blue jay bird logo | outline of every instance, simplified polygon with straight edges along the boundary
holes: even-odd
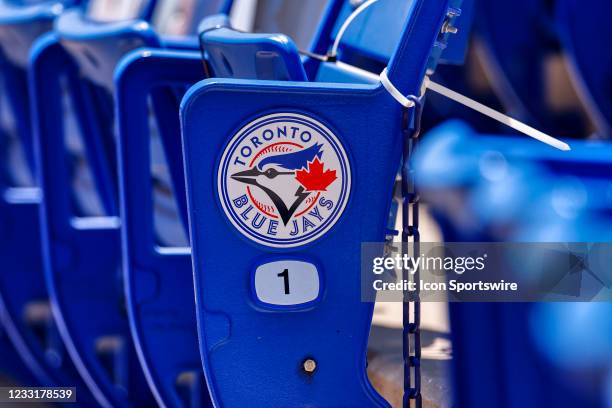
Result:
[[[313,239],[322,234],[334,223],[346,204],[350,185],[350,173],[345,152],[333,134],[322,124],[302,115],[292,114],[273,114],[259,119],[246,126],[233,137],[223,155],[219,168],[218,183],[221,203],[231,222],[248,237],[265,244],[275,246],[294,246]]]
[[[287,205],[281,196],[270,187],[266,186],[266,181],[275,179],[276,177],[291,176],[295,177],[298,170],[309,169],[309,164],[315,162],[315,158],[320,159],[323,153],[322,148],[322,144],[314,144],[307,148],[287,153],[275,154],[264,158],[251,168],[247,170],[234,173],[231,177],[235,180],[258,188],[264,192],[274,205],[280,216],[284,225],[288,224],[292,216],[303,202],[307,199],[313,190],[309,191],[305,190],[308,186],[301,183],[297,188],[294,194],[295,199]],[[335,180],[335,171],[333,171],[334,178]]]

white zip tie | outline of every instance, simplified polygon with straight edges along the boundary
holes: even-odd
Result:
[[[518,120],[508,116],[476,101],[433,81],[426,77],[425,80],[427,88],[439,94],[457,102],[463,105],[495,120],[505,125],[537,140],[563,151],[570,151],[571,149],[568,144],[560,140],[538,130]]]
[[[572,150],[569,145],[522,122],[506,115],[437,83],[432,81],[426,75],[421,91],[423,94],[427,88],[433,91],[478,112],[526,135],[558,149],[564,151]],[[329,55],[331,57],[336,57],[339,45],[342,38],[348,28],[355,18],[378,0],[368,0],[352,12],[342,25],[339,30]],[[391,82],[388,77],[386,67],[379,76],[380,81],[389,94],[405,108],[411,108],[415,106],[414,102],[402,94]]]
[[[406,108],[411,108],[415,106],[414,101],[408,98],[401,93],[392,83],[389,79],[387,72],[387,67],[380,73],[380,81],[389,94],[401,105]]]
[[[571,147],[566,143],[540,131],[518,120],[508,116],[476,101],[431,80],[426,76],[424,82],[425,88],[429,89],[443,96],[461,104],[501,123],[526,135],[558,149],[564,151],[570,151]],[[403,95],[390,81],[387,74],[386,67],[380,75],[380,81],[385,89],[389,92],[391,96],[399,102],[403,107],[410,108],[414,106],[414,102]]]
[[[352,13],[344,22],[338,32],[329,55],[331,57],[336,57],[339,45],[342,38],[348,28],[355,18],[373,4],[379,0],[368,0],[357,8]]]

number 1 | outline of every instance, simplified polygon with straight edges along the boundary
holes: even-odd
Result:
[[[282,277],[284,280],[284,291],[286,295],[290,294],[289,281],[289,273],[288,269],[283,269],[285,270],[277,275],[278,277]]]

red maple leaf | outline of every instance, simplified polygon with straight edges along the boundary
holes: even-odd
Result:
[[[329,170],[323,171],[324,169],[323,163],[317,158],[312,162],[308,162],[308,170],[298,170],[296,173],[296,180],[308,191],[326,191],[326,189],[333,181],[337,179],[336,170]]]

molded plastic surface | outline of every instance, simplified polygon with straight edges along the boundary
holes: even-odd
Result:
[[[54,35],[50,34],[39,41],[33,53],[31,77],[33,106],[40,178],[45,196],[41,211],[44,246],[45,272],[53,306],[54,317],[58,323],[62,337],[77,368],[101,406],[127,406],[153,403],[135,354],[124,309],[120,270],[119,220],[114,207],[106,208],[109,216],[93,217],[78,217],[73,211],[73,193],[70,181],[63,130],[64,118],[60,103],[62,92],[59,77],[78,78],[77,68]],[[86,143],[99,142],[112,137],[112,133],[103,133],[104,126],[101,133],[87,133]],[[84,109],[92,109],[85,98],[74,104]],[[98,154],[103,158],[106,151],[98,149]],[[111,188],[115,180],[107,177]],[[81,127],[87,120],[80,118]],[[105,203],[113,203],[109,196]],[[107,169],[100,163],[100,169]]]
[[[303,65],[297,49],[292,40],[281,34],[255,34],[238,32],[224,27],[216,29],[206,29],[200,36],[202,47],[208,59],[208,65],[211,69],[211,76],[226,78],[231,77],[247,79],[278,80],[284,80],[303,81],[307,80]],[[216,17],[213,23],[217,24]]]
[[[341,40],[339,48],[342,61],[378,73],[387,63],[391,57],[397,43],[402,35],[403,22],[407,19],[414,5],[414,0],[383,0],[372,5],[358,16],[349,27]],[[456,36],[447,34],[443,36],[445,40],[450,39],[448,43],[441,41],[432,53],[430,69],[434,69],[437,62],[451,63],[461,63],[467,46],[467,39],[470,27],[473,9],[472,1],[452,0],[448,3],[454,16],[449,15],[448,24],[459,28],[460,34]],[[344,1],[343,5],[330,38],[335,39],[341,26],[349,15],[360,5],[366,1]],[[457,19],[460,14],[461,18]]]
[[[39,213],[41,193],[33,179],[35,167],[26,72],[29,48],[36,38],[50,29],[53,20],[70,2],[51,1],[26,4],[0,2],[0,46],[4,54],[1,60],[1,70],[3,99],[2,132],[0,139],[0,148],[2,152],[0,184],[0,228],[2,232],[0,256],[3,272],[0,276],[0,300],[3,310],[1,317],[5,338],[10,339],[13,348],[30,372],[29,376],[19,375],[23,385],[66,386],[77,386],[81,402],[86,403],[92,399],[67,354],[52,317],[44,277],[41,251]],[[12,359],[6,352],[7,363]]]
[[[145,21],[128,21],[109,24],[103,24],[90,21],[78,10],[66,12],[56,23],[57,37],[39,43],[33,59],[34,69],[32,79],[38,117],[41,171],[46,200],[43,217],[49,240],[47,246],[47,276],[58,319],[61,323],[62,335],[77,366],[101,405],[126,406],[152,403],[151,395],[139,365],[130,334],[124,303],[120,259],[118,205],[112,105],[111,97],[113,70],[120,58],[131,49],[144,45],[159,45],[159,40]],[[40,104],[60,100],[62,91],[58,84],[49,84],[48,78],[56,78],[62,75],[68,78],[90,164],[106,215],[97,217],[85,216],[77,217],[73,210],[72,192],[64,159],[65,149],[62,114]],[[84,310],[97,317],[87,325]],[[80,83],[77,75],[82,75],[88,80]]]
[[[373,306],[360,301],[359,260],[360,243],[384,239],[392,187],[399,164],[401,148],[401,108],[381,86],[211,79],[202,82],[190,89],[183,101],[181,111],[191,233],[193,249],[200,345],[206,376],[214,402],[223,406],[389,406],[373,389],[367,380],[365,354]],[[246,123],[264,115],[278,112],[298,113],[317,120],[333,131],[346,150],[352,171],[352,184],[349,201],[338,221],[324,236],[306,245],[290,249],[272,249],[248,240],[233,227],[221,208],[216,184],[219,159],[230,137]],[[320,302],[309,309],[298,311],[274,311],[259,309],[252,301],[249,279],[254,266],[272,259],[287,255],[297,255],[320,265],[326,290]],[[405,27],[405,33],[390,67],[390,78],[401,91],[407,94],[417,93],[434,43],[447,10],[447,2],[426,0],[413,3],[413,12]],[[316,370],[308,374],[302,367],[306,359],[316,360]]]
[[[113,85],[113,75],[116,64],[125,54],[134,49],[145,46],[159,46],[159,39],[148,22],[141,20],[133,20],[105,23],[92,22],[86,18],[81,10],[75,9],[64,13],[55,21],[55,31],[63,46],[76,62],[82,75],[95,84],[104,86],[111,92]]]
[[[121,191],[125,277],[128,308],[132,333],[136,341],[136,348],[148,381],[160,404],[201,406],[210,403],[203,375],[197,338],[191,257],[190,248],[160,247],[153,222],[150,175],[151,162],[150,153],[151,132],[146,99],[151,96],[154,110],[171,176],[180,216],[185,223],[181,227],[186,228],[186,209],[182,153],[180,145],[177,96],[181,95],[177,88],[189,86],[204,76],[201,55],[148,49],[135,52],[124,59],[117,70],[117,112],[119,132],[119,151],[121,167]],[[227,16],[219,15],[205,20],[201,27],[215,28],[227,24]],[[253,65],[248,53],[241,56],[245,65]],[[257,46],[251,45],[250,51],[257,52]],[[176,349],[176,353],[167,353],[167,349]]]
[[[149,372],[144,374],[139,363],[143,348],[135,350],[127,314],[133,316],[131,306],[126,304],[121,258],[117,155],[114,121],[114,72],[121,59],[131,50],[144,46],[158,47],[162,44],[183,49],[191,49],[197,43],[184,39],[170,38],[161,40],[145,20],[94,21],[79,10],[64,13],[55,24],[55,34],[40,42],[34,56],[32,80],[38,116],[37,127],[39,159],[43,166],[40,172],[45,193],[44,226],[48,239],[46,246],[47,280],[52,291],[56,314],[71,355],[101,406],[148,406],[154,404],[149,385],[156,386],[161,384],[145,381],[152,378]],[[101,214],[86,213],[73,198],[83,191],[74,191],[65,159],[66,147],[63,134],[66,123],[56,109],[45,107],[52,101],[58,101],[63,93],[60,85],[47,78],[65,78],[85,147],[84,154],[93,174],[93,190],[86,192],[99,195],[102,206]],[[171,131],[167,139],[174,150],[169,152],[174,160],[180,150],[178,131],[178,115],[173,119],[164,110],[178,112],[178,96],[170,89],[153,91],[153,103],[161,132]],[[164,373],[162,392],[168,392],[172,384],[176,389],[160,403],[178,403],[177,392],[193,393],[187,400],[195,406],[206,403],[197,373],[194,380],[188,375],[177,378],[182,371]],[[165,311],[173,311],[177,285],[182,288],[180,302],[190,303],[184,292],[192,293],[192,282],[184,275],[184,280],[177,279],[161,293]],[[191,352],[177,353],[167,359],[185,371],[193,370],[195,357],[184,360]],[[155,265],[170,268],[185,264],[184,257],[170,257],[168,264]],[[184,325],[176,331],[168,330],[166,334],[177,333],[180,342],[189,340],[183,331]],[[156,350],[164,370],[168,344],[162,349]],[[175,163],[171,167],[174,177],[183,178]],[[150,2],[141,18],[148,18],[154,2]],[[172,86],[185,87],[185,77],[180,77]],[[152,336],[155,346],[163,343],[157,337]],[[87,319],[89,315],[96,316],[95,320]],[[167,384],[167,377],[176,383]],[[185,194],[178,190],[179,198]],[[172,325],[178,323],[172,318]]]
[[[23,69],[27,66],[30,47],[38,37],[51,29],[52,22],[57,17],[67,8],[80,3],[78,0],[69,0],[45,1],[22,3],[4,0],[0,2],[0,44],[7,58],[14,64]]]
[[[125,58],[117,69],[117,109],[121,187],[121,202],[123,225],[123,266],[131,328],[139,358],[159,405],[194,407],[210,406],[198,348],[190,248],[161,248],[155,233],[151,172],[151,130],[149,126],[148,97],[152,97],[159,129],[169,166],[182,223],[181,227],[186,229],[186,204],[178,111],[179,95],[175,88],[190,86],[203,76],[201,54],[161,50],[148,49],[136,51]]]

